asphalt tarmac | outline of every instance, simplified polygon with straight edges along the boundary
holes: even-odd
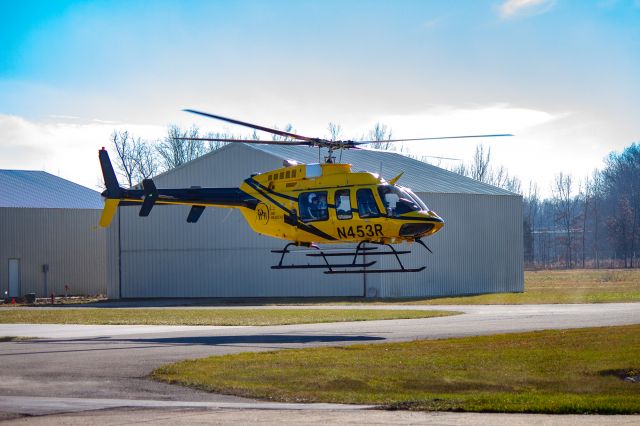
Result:
[[[287,418],[294,418],[292,407],[266,407],[267,403],[222,395],[216,395],[181,387],[154,382],[147,378],[150,372],[161,365],[183,359],[242,352],[318,346],[328,346],[482,335],[536,330],[636,324],[640,324],[640,303],[627,304],[472,306],[374,306],[381,309],[434,309],[463,311],[463,315],[438,318],[256,327],[107,326],[0,324],[0,336],[19,336],[36,338],[32,340],[0,343],[0,418],[10,419],[26,415],[49,415],[68,416],[64,413],[102,409],[119,416],[123,407],[133,407],[148,414],[160,409],[180,417],[188,410],[197,410],[198,416],[219,411],[234,413],[229,423],[237,422],[239,413],[255,410],[272,410],[269,418],[276,421],[272,411],[280,412]],[[376,422],[371,411],[349,407],[348,414],[335,406],[303,407],[314,414],[326,411],[336,423],[345,422],[345,417],[355,413],[356,423]],[[172,401],[178,405],[158,407],[164,401]],[[336,306],[335,309],[349,309],[351,306]],[[207,423],[205,417],[198,417],[198,422]],[[640,423],[640,418],[631,416],[633,422]],[[625,417],[615,417],[616,421],[629,420]],[[112,406],[103,401],[119,401]],[[108,416],[102,416],[105,423],[109,423]],[[431,422],[426,417],[418,422]],[[196,402],[210,404],[199,407]],[[140,400],[151,401],[146,406]],[[134,415],[129,421],[136,421]]]

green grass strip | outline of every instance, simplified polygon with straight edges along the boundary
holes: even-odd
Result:
[[[206,325],[229,326],[256,326],[355,321],[427,318],[457,314],[456,312],[407,310],[356,310],[328,309],[112,309],[108,308],[88,309],[28,309],[6,308],[0,310],[0,323],[64,324],[155,325]]]
[[[387,344],[373,344],[331,348],[317,348],[231,355],[184,361],[159,368],[153,373],[153,377],[164,382],[181,384],[213,392],[280,401],[374,404],[403,409],[562,414],[575,413],[640,414],[640,382],[632,382],[640,377],[640,325],[615,327],[535,332],[526,333]]]

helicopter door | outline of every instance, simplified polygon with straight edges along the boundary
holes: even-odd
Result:
[[[350,196],[350,192],[347,188],[343,190],[337,190],[335,193],[335,201],[336,215],[337,219],[341,220],[345,220],[352,219],[353,215],[352,212]]]
[[[383,229],[381,219],[380,211],[372,190],[368,188],[361,188],[356,191],[355,198],[355,204],[358,214],[353,216],[352,220],[348,221],[349,225],[344,227],[344,233],[350,240],[359,242],[369,240],[379,240],[383,235]]]
[[[362,219],[367,219],[376,218],[380,216],[380,212],[374,197],[372,190],[368,188],[364,188],[357,190],[356,195],[359,217]]]

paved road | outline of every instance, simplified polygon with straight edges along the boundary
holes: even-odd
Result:
[[[438,309],[463,311],[463,315],[440,318],[258,327],[199,327],[121,326],[32,325],[0,324],[0,336],[26,336],[39,338],[35,340],[0,343],[0,401],[9,396],[22,397],[25,404],[35,397],[50,397],[190,401],[205,401],[219,403],[255,403],[250,400],[220,395],[213,395],[180,387],[157,383],[147,379],[148,374],[157,366],[182,359],[241,352],[330,345],[344,345],[367,342],[383,342],[516,332],[534,330],[634,324],[640,324],[640,303],[626,304],[482,306],[393,306],[392,309]],[[21,409],[14,404],[0,404],[0,411],[7,413],[21,413],[34,407]],[[49,404],[49,412],[60,412],[53,402]],[[350,307],[339,306],[334,308],[345,309]]]

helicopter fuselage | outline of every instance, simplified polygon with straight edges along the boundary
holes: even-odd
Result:
[[[244,181],[240,190],[258,200],[255,207],[239,207],[254,232],[298,243],[339,243],[367,241],[385,243],[398,243],[432,235],[444,226],[443,220],[427,207],[410,190],[392,185],[373,173],[365,172],[352,172],[350,164],[297,164],[253,176]]]
[[[192,206],[186,222],[196,223],[207,207],[235,208],[239,209],[252,229],[257,233],[309,246],[315,243],[329,243],[368,242],[391,244],[412,241],[431,235],[441,229],[444,224],[443,220],[426,206],[410,189],[394,185],[396,178],[389,183],[375,174],[367,172],[352,172],[350,164],[293,164],[287,160],[285,167],[267,172],[253,175],[243,181],[239,188],[211,188],[157,189],[151,179],[142,181],[142,189],[126,189],[119,186],[106,151],[101,149],[100,158],[107,188],[102,195],[106,198],[104,211],[100,221],[101,226],[108,226],[116,211],[118,206],[140,205],[139,216],[148,216],[155,205],[187,205]]]

